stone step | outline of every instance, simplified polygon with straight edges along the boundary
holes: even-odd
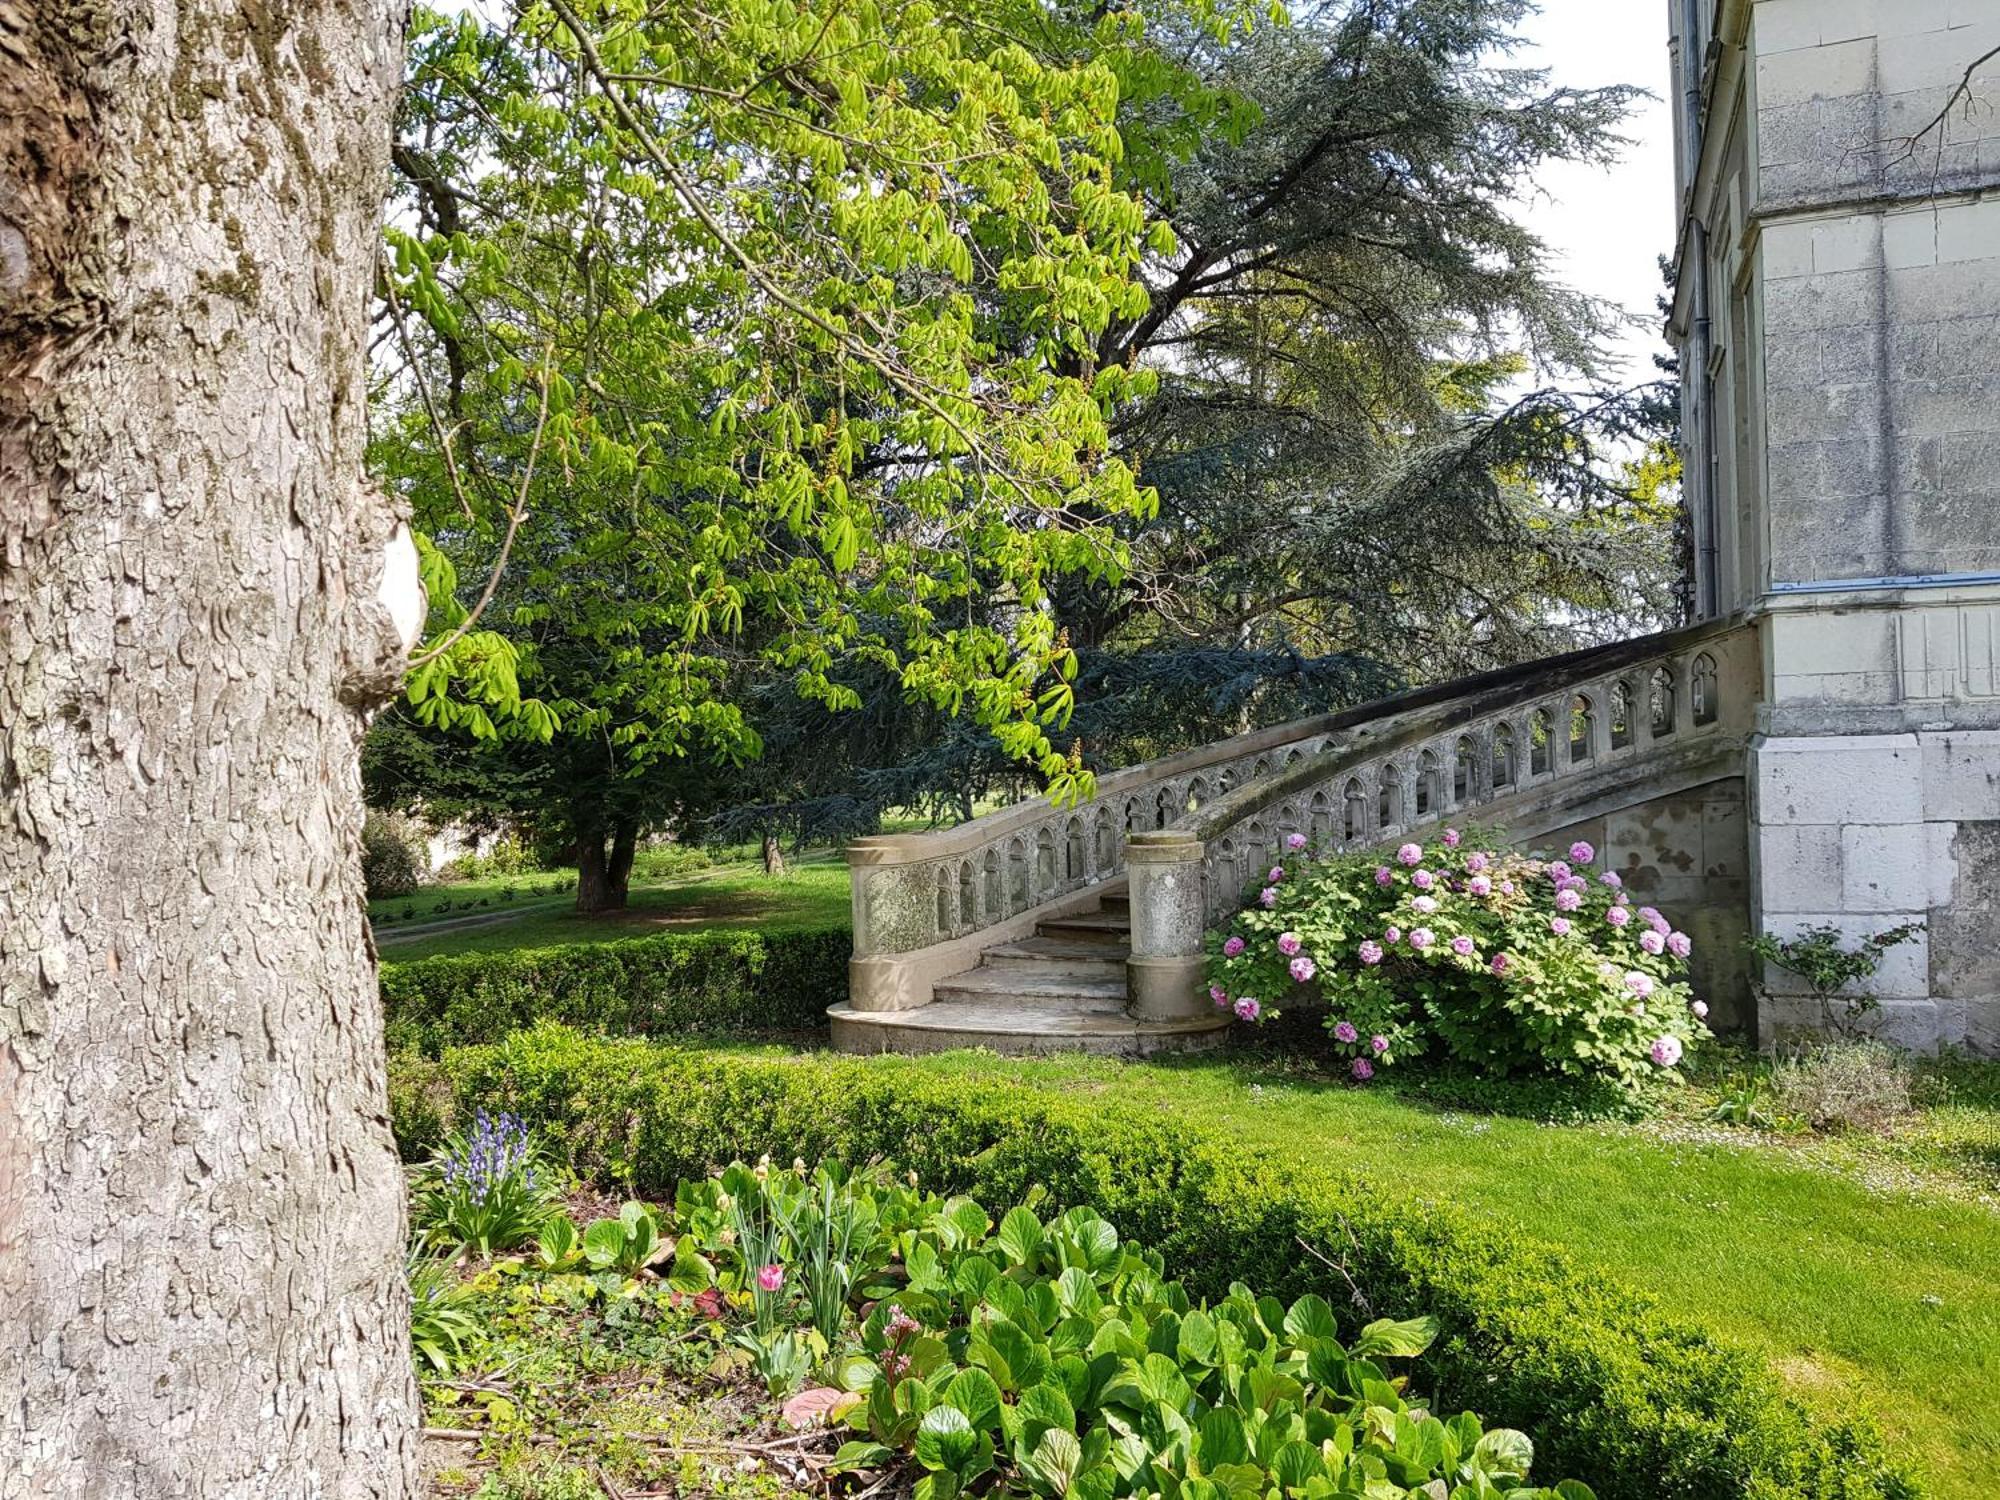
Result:
[[[1100,909],[1107,913],[1129,914],[1130,899],[1129,890],[1120,889],[1105,893],[1100,899]]]
[[[1080,1052],[1129,1057],[1212,1048],[1228,1039],[1229,1018],[1204,1016],[1179,1023],[1140,1022],[1121,1012],[1065,1012],[993,998],[940,1000],[903,1012],[859,1012],[844,1004],[828,1010],[834,1047],[848,1053],[915,1053],[981,1047],[1007,1055],[1041,1055]]]
[[[1131,925],[1129,912],[1100,911],[1083,913],[1068,917],[1045,920],[1037,925],[1036,934],[1043,937],[1070,937],[1111,934],[1129,940]]]
[[[1107,1012],[1123,1014],[1128,998],[1123,970],[1108,975],[1088,976],[1065,971],[1038,972],[982,967],[945,978],[933,986],[934,1003],[993,1002],[1046,1011]]]
[[[1079,972],[1095,972],[1108,965],[1122,975],[1130,946],[1115,934],[1087,936],[1030,937],[986,949],[982,957],[982,966],[1018,969],[1037,969],[1050,966],[1074,968]]]

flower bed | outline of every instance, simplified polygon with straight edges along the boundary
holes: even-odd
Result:
[[[563,1161],[594,1177],[653,1194],[721,1159],[772,1150],[864,1160],[886,1155],[940,1187],[1012,1203],[1042,1185],[1055,1205],[1093,1205],[1121,1230],[1159,1249],[1197,1295],[1219,1299],[1239,1279],[1286,1300],[1317,1292],[1335,1308],[1345,1336],[1376,1317],[1437,1316],[1446,1332],[1417,1365],[1419,1381],[1441,1402],[1538,1435],[1545,1471],[1576,1476],[1602,1495],[1634,1500],[1903,1500],[1918,1493],[1864,1423],[1818,1421],[1781,1394],[1760,1361],[1662,1315],[1644,1294],[1573,1265],[1568,1256],[1430,1199],[1421,1185],[1366,1175],[1328,1161],[1278,1160],[1176,1121],[1108,1113],[1099,1099],[1048,1094],[998,1079],[976,1091],[889,1059],[758,1058],[591,1038],[550,1026],[497,1046],[449,1051],[440,1063],[405,1063],[396,1092],[406,1150],[429,1150],[440,1124],[503,1103],[522,1114]]]
[[[1210,940],[1210,998],[1250,1022],[1274,1017],[1291,996],[1325,1003],[1327,1029],[1356,1081],[1429,1050],[1502,1074],[1538,1069],[1635,1085],[1676,1066],[1706,1035],[1706,1005],[1690,996],[1685,977],[1691,943],[1661,912],[1630,902],[1615,871],[1591,875],[1596,850],[1579,841],[1565,859],[1547,860],[1486,848],[1448,829],[1431,847],[1408,841],[1391,853],[1314,858],[1296,834],[1286,863],[1273,868],[1255,899]]]
[[[529,1252],[496,1265],[497,1285],[439,1295],[420,1273],[413,1319],[421,1357],[434,1374],[483,1377],[425,1387],[434,1410],[448,1393],[491,1390],[490,1370],[528,1370],[496,1420],[455,1435],[500,1447],[523,1436],[516,1396],[533,1412],[588,1378],[589,1369],[552,1369],[545,1350],[503,1333],[540,1310],[562,1310],[548,1344],[581,1334],[614,1349],[634,1332],[691,1365],[689,1344],[712,1349],[711,1371],[754,1371],[771,1412],[806,1434],[785,1447],[798,1466],[792,1486],[831,1495],[837,1475],[858,1474],[860,1486],[944,1500],[969,1492],[1103,1500],[1171,1494],[1189,1500],[1291,1493],[1393,1500],[1452,1492],[1469,1500],[1595,1500],[1583,1484],[1529,1485],[1534,1444],[1517,1430],[1486,1430],[1472,1413],[1445,1415],[1407,1389],[1399,1368],[1438,1337],[1435,1320],[1375,1318],[1344,1343],[1331,1305],[1311,1292],[1286,1305],[1239,1284],[1206,1302],[1168,1278],[1163,1257],[1123,1240],[1115,1226],[1087,1207],[1043,1217],[1031,1199],[991,1214],[976,1199],[925,1192],[878,1167],[855,1175],[836,1163],[780,1169],[766,1159],[679,1184],[667,1212],[637,1200],[581,1231],[561,1209],[545,1209]],[[481,1193],[517,1204],[534,1196],[527,1136],[482,1116],[475,1138],[455,1144],[438,1169],[462,1180],[476,1162]],[[627,1479],[664,1478],[631,1433],[559,1406],[536,1442],[618,1464]],[[448,1243],[462,1241],[451,1207],[420,1203],[419,1223]],[[481,1313],[508,1282],[531,1294]],[[814,1440],[831,1427],[848,1441]],[[480,1225],[496,1214],[475,1204]]]

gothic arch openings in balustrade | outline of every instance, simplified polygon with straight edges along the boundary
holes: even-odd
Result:
[[[1331,842],[1333,831],[1333,813],[1331,799],[1325,789],[1313,792],[1310,802],[1310,836],[1316,845],[1323,847]]]
[[[1676,730],[1676,684],[1672,666],[1663,664],[1655,668],[1650,675],[1648,712],[1651,737],[1656,740],[1671,736]]]
[[[969,858],[960,862],[957,869],[958,899],[960,922],[969,928],[979,925],[979,917],[977,901],[977,885],[973,863]]]
[[[1034,905],[1051,894],[1057,883],[1058,860],[1055,834],[1051,828],[1044,826],[1036,834],[1035,885],[1028,905]]]
[[[1469,736],[1461,736],[1456,742],[1453,755],[1453,805],[1462,808],[1470,805],[1476,794],[1476,760],[1473,742]]]
[[[1491,779],[1495,795],[1514,787],[1517,777],[1517,766],[1515,740],[1512,727],[1504,722],[1493,727],[1491,743]]]
[[[1378,770],[1377,829],[1379,833],[1386,833],[1402,825],[1401,786],[1400,776],[1394,761],[1385,761]]]
[[[1158,830],[1165,830],[1174,819],[1175,809],[1172,787],[1164,786],[1159,789],[1154,800],[1155,821],[1154,828]]]
[[[1613,683],[1609,696],[1609,727],[1610,749],[1615,752],[1631,748],[1636,740],[1635,713],[1635,695],[1629,681],[1621,679]]]
[[[983,915],[986,923],[990,924],[1001,919],[1006,911],[1005,893],[1000,851],[996,848],[988,848],[983,857]]]
[[[1368,833],[1366,796],[1359,778],[1350,777],[1343,791],[1343,816],[1342,835],[1343,841],[1350,844],[1362,840]]]
[[[1596,742],[1596,705],[1588,693],[1577,693],[1572,700],[1570,707],[1569,749],[1568,760],[1571,765],[1586,764],[1594,759]]]
[[[1422,818],[1433,816],[1442,811],[1442,796],[1441,775],[1438,757],[1434,750],[1426,749],[1419,755],[1414,791],[1417,817]]]
[[[1067,822],[1065,829],[1063,876],[1065,884],[1079,883],[1086,878],[1087,866],[1086,830],[1082,817],[1073,815]]]
[[[1009,842],[1007,854],[1008,870],[1008,889],[1007,912],[1010,916],[1024,911],[1033,904],[1030,895],[1031,872],[1027,846],[1023,837],[1017,835]]]
[[[1719,717],[1719,684],[1716,663],[1707,652],[1695,655],[1691,669],[1691,704],[1693,721],[1698,727],[1715,723]]]
[[[1096,871],[1101,876],[1107,876],[1117,868],[1119,853],[1113,820],[1108,810],[1100,809],[1095,820],[1094,828]]]
[[[1553,725],[1551,713],[1546,708],[1536,708],[1529,717],[1530,773],[1534,778],[1549,775],[1553,768],[1552,746],[1553,742]]]
[[[954,905],[954,882],[949,868],[941,866],[936,871],[936,929],[940,937],[950,937],[957,929],[959,924]]]

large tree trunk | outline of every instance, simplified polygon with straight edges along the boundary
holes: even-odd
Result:
[[[415,1487],[417,1408],[408,1349],[402,1183],[386,1120],[382,1027],[360,879],[358,745],[365,713],[392,691],[420,611],[408,543],[388,502],[362,485],[364,343],[404,18],[396,0],[0,1],[0,1496],[401,1497]]]
[[[636,852],[637,824],[629,820],[617,820],[608,834],[601,832],[580,837],[578,844],[578,891],[576,908],[579,913],[589,915],[625,910],[628,906],[630,877]]]

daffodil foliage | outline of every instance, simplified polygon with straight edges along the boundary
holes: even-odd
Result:
[[[656,6],[629,0],[539,0],[495,21],[418,11],[395,157],[403,193],[387,231],[374,456],[426,535],[433,633],[409,680],[413,710],[430,725],[609,746],[625,773],[696,752],[742,760],[759,748],[729,689],[750,666],[787,672],[804,696],[839,709],[857,701],[834,669],[857,658],[890,670],[906,695],[980,719],[1063,795],[1087,795],[1090,777],[1063,745],[1075,661],[1047,601],[1058,577],[1116,580],[1128,564],[1117,521],[1148,518],[1156,500],[1109,440],[1107,414],[1150,390],[1150,375],[1100,360],[1102,334],[1145,313],[1141,260],[1175,248],[1121,168],[1120,101],[1158,95],[1185,126],[1229,109],[1146,44],[1149,8],[1073,14],[1027,0],[719,0]],[[1170,23],[1223,40],[1249,18],[1224,0],[1175,5]]]

